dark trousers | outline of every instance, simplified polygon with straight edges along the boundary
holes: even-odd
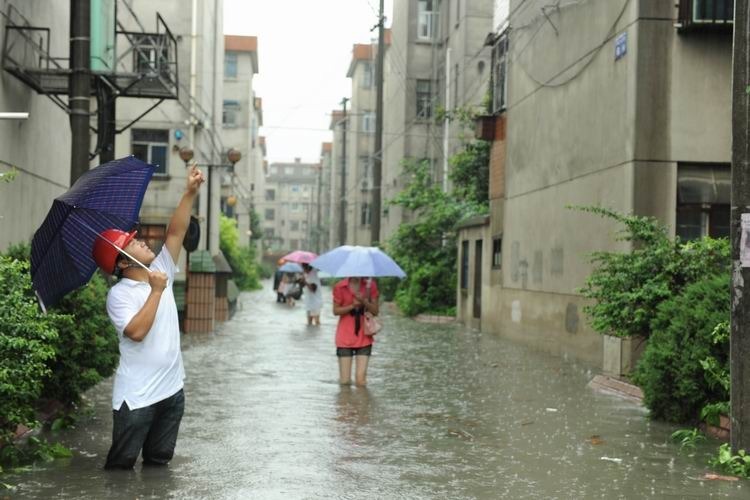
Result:
[[[132,469],[142,450],[144,465],[166,465],[173,456],[180,423],[184,412],[184,392],[181,390],[174,395],[147,407],[131,410],[124,401],[119,410],[113,410],[113,435],[112,444],[106,460],[105,469]]]

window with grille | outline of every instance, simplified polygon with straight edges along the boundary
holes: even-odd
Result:
[[[156,167],[154,171],[156,175],[166,175],[168,171],[167,167],[169,143],[169,131],[160,129],[133,129],[131,133],[131,153],[137,158]]]
[[[299,221],[291,221],[290,224],[290,230],[293,231],[298,231],[299,229]]]
[[[438,16],[437,3],[435,0],[418,0],[417,9],[417,20],[418,24],[417,29],[417,38],[420,40],[432,40],[437,37]]]
[[[225,52],[224,69],[224,74],[225,78],[237,78],[238,74],[238,54],[235,52]]]
[[[371,224],[371,209],[370,204],[365,202],[366,203],[362,203],[360,210],[360,222],[363,226]]]
[[[507,87],[506,80],[508,41],[507,31],[499,36],[492,49],[492,65],[493,69],[492,80],[492,109],[493,113],[498,113],[506,109],[507,103]]]
[[[363,63],[363,67],[362,88],[371,88],[373,85],[374,76],[373,71],[373,65],[369,62]]]
[[[375,114],[372,112],[365,112],[362,117],[362,131],[366,133],[371,133],[375,131]]]
[[[266,209],[265,212],[265,220],[274,220],[275,218],[275,209]]]
[[[223,103],[222,124],[226,127],[235,127],[239,125],[240,121],[240,113],[241,109],[239,101],[233,100],[224,100]]]
[[[717,237],[729,237],[730,229],[731,170],[729,165],[717,164],[680,163],[678,167],[676,220],[676,234],[684,241],[698,239],[706,236]]]
[[[416,116],[420,119],[428,119],[432,117],[432,82],[429,80],[416,80]]]
[[[268,201],[274,201],[275,199],[275,190],[273,189],[266,189],[265,194],[265,200]]]

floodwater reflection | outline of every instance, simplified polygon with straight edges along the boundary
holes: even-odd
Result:
[[[61,441],[76,452],[72,459],[39,466],[34,472],[2,475],[0,481],[13,485],[12,498],[67,498],[354,499],[641,498],[749,498],[748,481],[729,483],[699,479],[708,471],[707,458],[719,445],[710,441],[688,455],[668,440],[675,427],[649,420],[643,407],[588,389],[587,384],[597,372],[586,365],[536,352],[504,340],[454,325],[424,325],[405,318],[386,316],[384,331],[378,335],[368,370],[368,387],[339,386],[334,341],[335,318],[331,315],[330,289],[324,288],[326,300],[320,328],[307,328],[304,307],[278,307],[269,286],[263,291],[241,295],[242,307],[234,318],[209,336],[184,336],[186,410],[174,459],[167,469],[137,468],[131,473],[106,473],[101,469],[111,438],[110,379],[87,394],[95,414],[82,420],[77,427],[48,438]]]

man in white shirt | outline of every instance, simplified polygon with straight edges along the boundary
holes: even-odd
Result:
[[[202,173],[195,166],[189,170],[186,190],[169,223],[165,244],[157,257],[142,240],[134,239],[136,233],[112,229],[104,231],[94,244],[93,257],[103,271],[121,278],[109,291],[107,299],[107,312],[118,333],[120,360],[115,376],[113,392],[113,440],[105,465],[105,469],[132,469],[142,451],[144,465],[165,465],[172,459],[184,407],[183,381],[185,377],[180,347],[180,336],[177,311],[173,291],[176,264],[189,223],[191,209],[200,186],[204,180]],[[148,267],[148,271],[118,250],[120,249]]]

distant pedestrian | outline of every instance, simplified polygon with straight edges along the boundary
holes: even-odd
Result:
[[[274,274],[274,278],[273,289],[277,294],[276,303],[282,303],[286,302],[284,294],[279,291],[279,286],[284,275],[284,272],[277,268]],[[279,267],[283,265],[284,261],[279,259]]]
[[[304,272],[302,281],[302,285],[306,288],[304,295],[304,301],[307,314],[307,319],[308,325],[320,326],[320,314],[322,307],[322,297],[321,282],[317,272],[314,268],[307,263],[302,264]]]
[[[282,274],[278,284],[277,290],[277,294],[281,296],[282,300],[279,302],[288,303],[286,296],[290,286],[288,273],[282,272]]]
[[[184,408],[183,382],[185,375],[181,353],[177,310],[173,290],[177,263],[188,226],[193,203],[204,178],[198,168],[192,167],[188,175],[187,188],[169,223],[163,248],[157,256],[143,241],[135,239],[135,231],[128,233],[114,229],[105,230],[96,241],[93,250],[94,260],[103,271],[121,278],[108,292],[106,307],[110,318],[118,333],[120,358],[114,381],[112,402],[113,414],[112,444],[106,459],[105,469],[132,469],[141,453],[144,465],[165,465],[172,459]],[[120,248],[149,268],[143,269],[129,257],[119,252]]]
[[[374,341],[373,337],[365,334],[364,323],[364,312],[369,312],[374,315],[379,314],[378,291],[375,280],[356,277],[349,277],[336,284],[333,290],[333,314],[339,316],[335,340],[340,372],[340,384],[350,384],[351,378],[352,358],[356,359],[355,380],[356,385],[365,386],[369,359]]]

